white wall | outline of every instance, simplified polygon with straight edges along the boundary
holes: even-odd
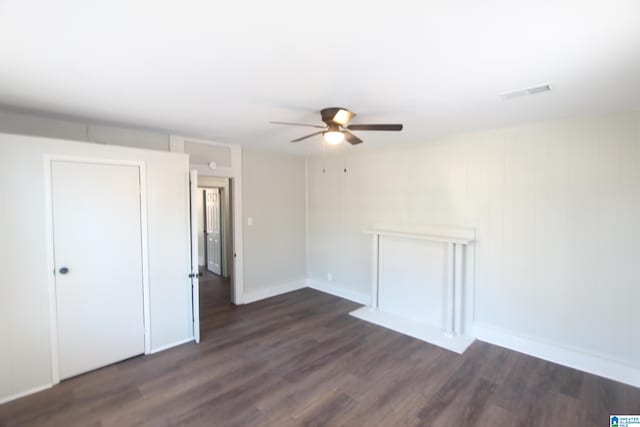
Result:
[[[299,156],[246,149],[243,152],[243,197],[245,276],[245,297],[250,301],[260,296],[306,286],[306,226],[305,203],[305,159]],[[253,225],[247,225],[248,218],[253,218]]]
[[[309,275],[313,280],[326,281],[328,272],[333,274],[333,285],[355,294],[369,294],[371,274],[371,239],[361,232],[374,221],[396,224],[434,224],[476,227],[478,240],[468,266],[475,274],[475,325],[488,329],[640,368],[639,320],[636,307],[640,299],[640,276],[637,270],[637,242],[640,238],[640,115],[636,113],[606,117],[552,122],[471,134],[416,146],[400,146],[377,150],[343,147],[340,152],[308,159],[309,224]]]
[[[99,158],[141,160],[146,163],[148,198],[147,210],[148,228],[151,335],[152,351],[189,339],[193,335],[192,326],[190,284],[187,276],[189,272],[188,193],[188,159],[186,155],[33,137],[0,134],[0,269],[3,273],[0,290],[0,401],[51,383],[51,354],[49,328],[48,271],[46,256],[44,154],[54,154]]]

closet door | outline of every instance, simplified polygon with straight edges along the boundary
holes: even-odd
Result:
[[[59,368],[61,380],[137,355],[144,353],[144,337],[140,171],[138,166],[60,161],[53,161],[51,166],[56,295]]]

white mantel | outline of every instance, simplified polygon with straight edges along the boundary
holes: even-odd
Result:
[[[417,226],[395,225],[376,223],[369,229],[363,231],[367,234],[397,236],[432,241],[445,242],[466,245],[475,241],[475,229],[464,227],[456,227],[429,225]]]
[[[465,254],[467,246],[475,241],[475,230],[470,228],[443,226],[413,226],[386,224],[375,224],[364,232],[372,235],[372,255],[373,259],[372,284],[372,305],[350,313],[357,317],[451,350],[461,354],[475,339],[464,329],[463,320],[464,314],[469,312],[468,307],[472,299],[472,280],[465,280]],[[413,278],[398,280],[394,284],[394,278],[385,277],[384,269],[403,272],[402,261],[406,269],[414,267],[405,262],[417,263],[431,263],[431,274],[437,266],[441,271],[427,277],[415,277],[415,283],[409,283]],[[425,310],[434,310],[434,303],[442,314],[442,320],[436,322],[425,311],[425,319],[416,319],[416,316],[405,315],[397,310],[397,303],[403,298],[412,305],[415,313],[415,307],[424,303]],[[427,288],[432,290],[431,294],[436,295],[442,289],[443,297],[438,301],[417,301]],[[384,251],[384,244],[395,245],[396,249],[405,245],[405,254]],[[396,304],[395,312],[386,309],[381,295],[385,295]],[[426,251],[419,245],[412,245],[414,240],[428,242],[433,242],[434,246]],[[430,254],[433,260],[419,258]],[[396,286],[401,280],[404,287]],[[390,263],[401,264],[393,267]],[[412,286],[408,291],[407,285]],[[438,260],[445,260],[442,264]]]

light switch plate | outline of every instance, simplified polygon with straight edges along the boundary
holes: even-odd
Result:
[[[247,225],[250,226],[254,225],[253,224],[253,219],[252,217],[248,217],[247,221]]]

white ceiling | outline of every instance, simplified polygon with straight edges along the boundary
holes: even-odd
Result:
[[[406,124],[402,133],[358,132],[368,145],[424,141],[450,133],[555,118],[640,109],[640,0],[515,1],[511,0],[422,1],[300,0],[236,1],[176,0],[172,1],[0,0],[0,104],[109,122],[164,130],[302,154],[321,150],[320,136],[295,145],[287,141],[307,133],[307,128],[270,126],[268,120],[320,123],[319,109],[338,105],[359,113],[352,123],[399,122]],[[555,86],[553,92],[509,101],[500,100],[499,93],[549,82]]]

